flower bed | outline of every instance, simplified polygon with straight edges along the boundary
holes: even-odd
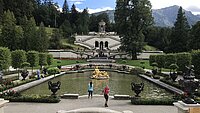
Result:
[[[19,93],[11,89],[7,91],[0,94],[0,98],[4,98],[5,100],[9,100],[11,102],[31,102],[46,103],[56,103],[60,102],[60,98],[56,96],[40,95],[22,95]]]

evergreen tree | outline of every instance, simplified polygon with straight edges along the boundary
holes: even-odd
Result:
[[[4,6],[5,10],[9,10],[13,12],[16,18],[17,25],[18,23],[23,16],[27,16],[28,18],[32,17],[32,13],[35,9],[36,5],[36,1],[34,0],[13,0],[15,1],[11,0],[3,0],[4,2]]]
[[[49,40],[47,34],[47,32],[46,31],[43,23],[41,23],[39,29],[37,30],[37,34],[35,40],[36,43],[34,51],[35,50],[41,52],[45,52],[48,48],[49,44],[48,46],[49,42]]]
[[[71,8],[70,19],[70,23],[72,26],[73,31],[76,31],[77,26],[79,25],[77,25],[78,15],[78,11],[76,10],[76,6],[73,4]]]
[[[65,14],[69,13],[69,7],[67,1],[68,0],[65,0],[63,5],[62,12]]]
[[[95,31],[93,32],[98,32],[98,26],[97,17],[93,14],[92,14],[89,19],[89,31],[93,31],[91,32]]]
[[[151,26],[153,27],[148,27],[145,31],[144,33],[145,37],[145,43],[146,41],[148,45],[153,46],[159,49],[160,50],[165,51],[169,45],[169,40],[171,33],[171,28],[159,27]]]
[[[190,27],[188,23],[187,18],[185,16],[185,12],[184,14],[183,10],[181,6],[178,11],[177,17],[176,21],[172,30],[171,38],[170,39],[169,52],[184,52],[189,50],[188,45],[189,37],[189,33]]]
[[[61,49],[62,43],[61,42],[62,36],[59,30],[60,29],[54,29],[52,33],[52,37],[51,35],[49,46],[50,44],[49,48],[52,49]]]
[[[27,51],[34,50],[36,45],[37,45],[37,43],[35,39],[37,30],[36,27],[35,21],[34,18],[30,18],[29,20],[25,20],[26,24],[25,23],[22,27],[24,32],[23,45],[23,50]]]
[[[84,11],[79,15],[79,17],[77,21],[78,25],[77,32],[79,34],[88,34],[89,30],[88,31],[89,21],[89,15],[87,9],[82,10]]]
[[[137,59],[137,52],[140,52],[142,49],[144,45],[144,37],[143,32],[148,26],[152,25],[153,20],[151,6],[152,8],[150,1],[146,0],[117,0],[117,4],[115,10],[115,19],[117,30],[121,38],[121,45],[122,43],[121,49],[129,53],[132,57],[132,59]]]
[[[189,42],[190,49],[196,50],[200,49],[200,32],[199,34],[200,28],[200,21],[198,22],[194,25],[193,24],[190,34],[191,34],[190,37],[191,35],[190,44]]]
[[[61,32],[62,30],[62,34],[64,38],[69,39],[71,35],[73,32],[72,28],[71,27],[70,22],[67,20],[66,19],[60,27]]]
[[[23,30],[21,26],[16,26],[15,29],[15,33],[14,31],[15,35],[14,38],[15,36],[15,40],[13,40],[13,47],[14,49],[13,50],[23,49],[23,44],[22,46],[24,37],[23,34],[24,34]]]
[[[0,0],[0,25],[1,25],[3,13],[4,5],[3,0]]]
[[[6,47],[7,47],[12,50],[16,49],[14,48],[15,44],[14,42],[15,40],[15,34],[16,20],[13,13],[8,10],[9,11],[4,12],[2,24],[2,31],[1,38],[0,42],[1,41],[0,45]]]

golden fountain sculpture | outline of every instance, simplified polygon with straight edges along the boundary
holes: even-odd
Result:
[[[95,71],[94,69],[93,74],[91,78],[94,79],[106,79],[110,78],[107,72],[105,71],[99,71],[98,66],[96,66]]]

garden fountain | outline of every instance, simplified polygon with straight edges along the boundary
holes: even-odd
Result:
[[[95,71],[94,69],[93,74],[91,78],[94,79],[102,80],[103,79],[108,79],[109,77],[108,73],[105,71],[99,71],[98,67],[96,65]]]

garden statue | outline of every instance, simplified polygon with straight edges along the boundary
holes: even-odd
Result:
[[[193,72],[194,70],[193,71],[194,66],[192,64],[190,67],[186,67],[187,70],[186,71],[184,74],[183,79],[184,77],[183,84],[182,82],[183,89],[185,93],[185,99],[182,101],[185,102],[187,104],[195,104],[198,103],[194,101],[193,96],[194,98],[193,92],[194,94],[195,90],[196,92],[199,86],[199,81],[195,81],[195,77]]]
[[[29,73],[27,70],[23,70],[21,73],[21,76],[24,78],[21,80],[25,80],[26,76],[27,77]]]
[[[109,77],[108,73],[104,71],[99,71],[98,67],[96,65],[95,71],[94,69],[92,77],[89,78],[96,79],[108,79]]]
[[[134,96],[139,97],[141,97],[138,95],[142,92],[140,91],[143,91],[144,87],[144,83],[137,84],[133,82],[131,84],[132,88],[132,92],[133,91],[137,94]]]
[[[61,82],[59,81],[55,83],[52,83],[50,80],[48,83],[49,90],[53,91],[52,92],[52,95],[55,95],[56,93],[60,88]]]

